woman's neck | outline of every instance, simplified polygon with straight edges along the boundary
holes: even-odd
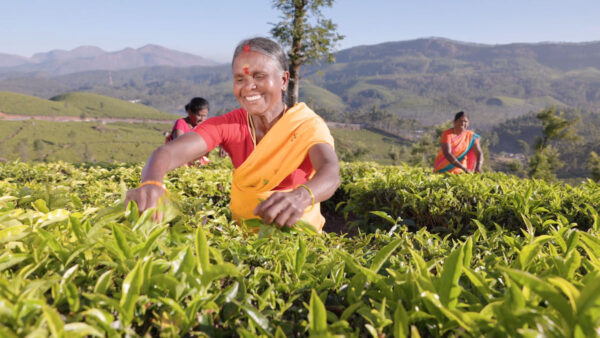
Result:
[[[281,117],[287,109],[286,105],[282,103],[282,104],[274,113],[257,116],[253,116],[257,128],[262,134],[266,134],[275,124]]]
[[[459,128],[454,127],[453,130],[454,128],[454,133],[456,134],[460,134],[465,131],[465,129]]]

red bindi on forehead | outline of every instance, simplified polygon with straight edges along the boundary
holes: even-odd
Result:
[[[249,66],[248,64],[244,64],[242,68],[244,73],[244,74],[248,75],[249,73]]]

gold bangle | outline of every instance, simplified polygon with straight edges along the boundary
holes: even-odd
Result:
[[[304,188],[308,191],[310,195],[312,200],[312,204],[310,209],[311,211],[314,207],[315,203],[315,197],[312,191],[309,187],[304,184],[302,184],[298,186]]]
[[[168,191],[163,183],[159,182],[160,181],[149,180],[141,183],[141,184],[137,187],[140,188],[146,185],[155,185],[160,187],[165,191],[163,192],[168,193]]]

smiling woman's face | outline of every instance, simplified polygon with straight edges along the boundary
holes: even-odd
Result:
[[[279,113],[283,107],[282,94],[282,90],[286,90],[289,77],[289,73],[280,69],[276,60],[270,57],[254,51],[248,51],[242,53],[237,56],[233,63],[233,92],[242,107],[251,115],[266,115],[270,113]]]

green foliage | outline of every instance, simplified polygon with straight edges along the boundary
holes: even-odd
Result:
[[[586,162],[586,167],[589,171],[590,173],[590,177],[595,181],[600,181],[600,157],[596,153],[592,151],[590,154],[589,158]]]
[[[578,138],[575,134],[574,125],[579,122],[578,118],[572,120],[568,120],[563,117],[564,112],[556,113],[556,108],[552,107],[539,112],[536,116],[542,123],[542,136],[536,140],[535,149],[535,153],[529,159],[529,169],[528,173],[530,177],[551,180],[556,179],[555,173],[557,169],[564,165],[559,158],[560,154],[556,149],[551,146],[551,142],[555,141],[564,140],[574,141]]]
[[[535,149],[542,149],[548,147],[552,141],[561,140],[566,140],[573,141],[577,139],[573,126],[578,123],[580,119],[578,118],[571,120],[564,119],[564,111],[556,112],[556,107],[548,108],[539,112],[536,116],[542,123],[542,136],[537,140]]]
[[[542,179],[550,181],[556,180],[556,176],[555,172],[565,164],[559,159],[560,155],[556,149],[551,146],[547,146],[544,148],[538,148],[533,155],[528,158],[528,174],[530,178]]]
[[[594,216],[587,210],[587,205],[596,206],[595,199],[600,198],[597,185],[592,182],[573,187],[568,185],[543,181],[524,179],[499,173],[490,173],[474,175],[431,174],[431,169],[424,169],[406,166],[382,166],[371,163],[352,163],[342,167],[342,185],[329,202],[347,217],[350,223],[364,230],[373,231],[377,229],[388,230],[395,227],[396,223],[414,228],[426,227],[432,230],[456,234],[469,233],[478,227],[472,220],[476,220],[491,227],[495,224],[505,229],[517,230],[522,228],[524,216],[538,229],[543,230],[550,225],[547,221],[558,216],[565,218],[564,222],[576,223],[583,229],[594,226]],[[382,224],[379,217],[373,217],[372,210],[384,212],[391,217],[391,222]]]
[[[564,114],[562,118],[573,121],[580,118],[580,122],[572,126],[579,137],[574,141],[559,141],[551,142],[552,147],[556,149],[560,155],[559,160],[565,164],[556,170],[556,176],[562,179],[572,179],[568,182],[576,182],[585,177],[589,177],[590,173],[585,164],[591,152],[600,152],[600,114],[587,110],[579,110],[563,108]],[[495,127],[489,132],[482,133],[483,139],[491,139],[495,134],[499,141],[494,145],[490,145],[490,152],[493,156],[492,165],[497,171],[511,172],[507,166],[502,164],[508,160],[521,161],[524,165],[525,156],[530,157],[535,150],[535,140],[541,138],[543,126],[541,122],[536,116],[537,114],[532,112],[522,117],[509,120]],[[512,157],[506,157],[502,155],[507,153]]]
[[[591,181],[576,187],[526,180],[500,174],[466,175],[439,175],[417,168],[355,163],[342,165],[342,187],[333,199],[362,230],[354,236],[325,233],[316,236],[301,226],[302,231],[281,231],[271,226],[268,236],[244,233],[231,221],[228,208],[231,167],[225,160],[208,167],[179,168],[164,179],[172,200],[157,209],[165,215],[160,223],[152,221],[152,209],[139,215],[134,204],[126,208],[121,202],[126,188],[138,185],[143,165],[80,166],[64,163],[0,163],[0,332],[5,336],[274,336],[310,335],[315,336],[529,336],[594,337],[600,317],[600,220],[595,203],[600,197],[600,186]],[[444,218],[450,231],[462,221],[470,226],[449,234],[427,230]],[[410,210],[422,212],[424,217],[408,218]]]
[[[425,133],[414,143],[410,146],[410,155],[406,163],[415,166],[420,166],[424,168],[432,168],[437,155],[441,148],[441,136],[445,130],[449,129],[452,125],[450,121],[443,124],[435,126],[435,128]]]

